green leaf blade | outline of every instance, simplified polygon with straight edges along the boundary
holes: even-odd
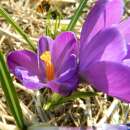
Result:
[[[15,22],[4,9],[0,6],[0,13],[6,20],[6,21],[12,25],[12,28],[13,26],[15,30],[16,28],[16,30],[24,39],[30,46],[32,49],[33,50],[35,51],[35,47],[32,41],[26,33],[21,29],[19,25],[18,26],[16,22],[15,24]]]
[[[19,102],[16,91],[14,87],[13,83],[7,68],[6,63],[5,63],[3,54],[0,51],[0,80],[2,87],[3,90],[8,104],[12,113],[13,117],[14,116],[17,126],[21,129],[25,130],[26,128],[25,124],[24,123],[22,112]]]
[[[81,0],[81,1],[79,5],[79,6],[75,12],[74,17],[73,15],[72,19],[69,24],[67,28],[67,31],[72,31],[77,22],[79,17],[81,16],[82,12],[82,11],[86,5],[87,1],[88,0]]]

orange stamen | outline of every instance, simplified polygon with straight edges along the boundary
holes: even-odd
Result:
[[[51,55],[49,51],[45,51],[40,57],[41,60],[44,61],[46,68],[45,67],[47,79],[50,80],[54,79],[54,65],[52,63],[51,59]]]

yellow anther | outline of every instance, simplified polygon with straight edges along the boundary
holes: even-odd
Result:
[[[52,63],[51,59],[51,55],[49,51],[45,51],[40,57],[40,58],[45,64],[45,68],[47,79],[50,80],[54,79],[54,65]]]

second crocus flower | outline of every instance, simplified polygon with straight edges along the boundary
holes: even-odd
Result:
[[[121,18],[123,14],[123,0],[98,0],[95,5],[90,12],[86,20],[82,29],[80,41],[80,53],[79,60],[80,58],[79,71],[79,76],[89,82],[92,86],[98,90],[103,92],[111,96],[116,97],[124,101],[129,102],[130,102],[130,61],[129,63],[130,54],[128,46],[130,34],[130,32],[128,28],[130,24],[129,19],[125,21],[121,22]]]

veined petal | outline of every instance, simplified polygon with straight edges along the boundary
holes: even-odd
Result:
[[[63,63],[62,61],[56,73],[56,77],[58,77],[65,72],[71,69],[76,69],[74,68],[78,66],[78,60],[77,62],[78,57],[74,54],[70,54],[70,51],[68,55],[67,54]]]
[[[15,70],[17,66],[22,67],[32,73],[38,75],[38,64],[37,55],[34,53],[30,51],[26,50],[21,50],[19,51],[14,51],[10,53],[9,54],[7,57],[7,61],[10,71],[14,74],[15,74]]]
[[[72,55],[70,59],[67,61],[65,65],[62,66],[66,67],[62,70],[64,70],[63,73],[60,74],[58,78],[57,76],[56,79],[49,82],[48,83],[50,87],[52,90],[53,91],[58,93],[64,96],[67,96],[68,95],[76,89],[78,81],[78,68],[77,63],[76,61],[77,57]]]
[[[108,61],[121,62],[124,57],[126,56],[127,52],[127,46],[123,37],[120,33],[116,27],[110,27],[112,28],[108,28],[104,29],[97,34],[90,42],[86,47],[85,49],[80,52],[80,71],[84,71],[87,67],[88,66],[94,62],[101,60],[104,61]]]
[[[30,72],[22,67],[16,67],[15,72],[15,76],[26,88],[33,89],[35,90],[40,89],[46,86],[45,85],[45,84],[40,82],[38,75],[36,75]]]
[[[64,79],[56,79],[49,82],[48,83],[49,89],[50,87],[52,91],[60,94],[64,96],[68,96],[70,94],[75,90],[77,86],[78,80],[77,76],[75,75],[77,75],[76,72],[74,76],[69,79],[68,78],[69,74],[68,76],[68,72],[65,76],[64,74],[64,77],[61,77]],[[69,73],[71,73],[70,71]]]
[[[76,75],[75,74],[76,74],[78,70],[77,57],[76,55],[72,54],[67,60],[63,66],[60,74],[58,78],[58,80],[59,78],[61,82],[63,80],[64,82],[64,78],[65,76],[65,80],[73,78],[74,74],[76,77],[78,76]],[[66,76],[67,74],[67,78]]]
[[[52,61],[55,67],[56,74],[58,71],[59,73],[59,68],[60,70],[66,61],[71,55],[72,54],[73,54],[77,55],[78,53],[78,45],[76,37],[74,33],[72,32],[63,32],[59,35],[58,35],[54,41],[54,42],[51,55],[52,55]]]
[[[51,51],[53,44],[53,40],[49,37],[45,36],[41,36],[39,39],[38,46],[38,51],[39,55],[40,55],[46,51]]]
[[[90,65],[84,74],[84,76],[83,77],[93,85],[96,89],[105,93],[111,96],[116,97],[126,102],[130,102],[130,68],[120,63],[110,62],[97,62],[95,63]]]
[[[121,18],[123,14],[123,9],[124,3],[123,5],[123,0],[98,0],[95,5],[90,12],[83,26],[81,33],[80,46],[81,46],[80,49],[85,48],[83,47],[87,45],[85,44],[89,44],[88,43],[96,33],[102,29],[102,28],[111,26],[112,24],[116,24],[120,22],[121,20]]]
[[[130,18],[129,18],[125,20],[120,23],[119,26],[120,31],[124,34],[125,39],[128,44],[130,44]]]
[[[46,79],[46,75],[45,68],[46,70],[45,65],[45,63],[43,61],[42,62],[40,58],[42,54],[46,52],[47,51],[52,51],[53,41],[52,39],[46,36],[42,36],[39,38],[38,47],[38,51],[37,49],[38,57],[38,61],[39,75],[40,78],[43,82],[48,79]]]

